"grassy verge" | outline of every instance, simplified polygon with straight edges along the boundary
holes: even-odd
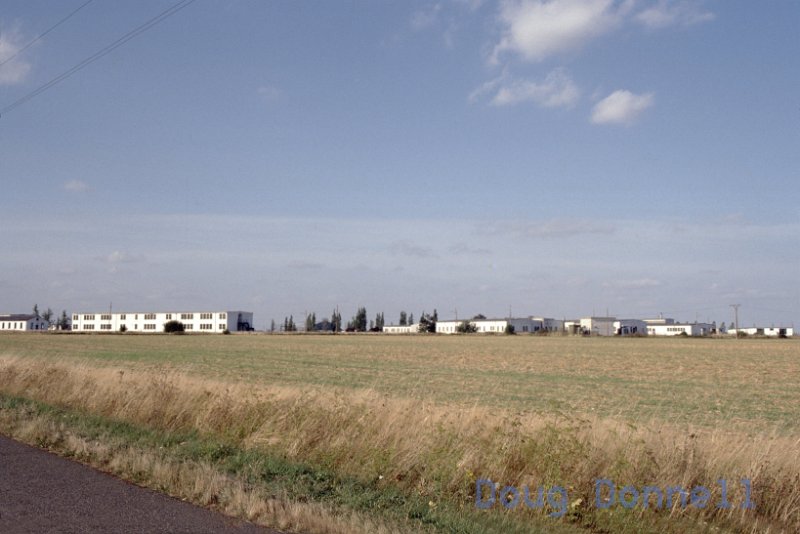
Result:
[[[106,447],[148,459],[142,469],[140,460],[121,460],[121,474],[138,480],[152,477],[169,492],[249,518],[273,518],[266,523],[306,532],[360,531],[519,532],[737,532],[748,531],[795,532],[800,530],[800,451],[797,440],[783,435],[674,427],[666,424],[635,425],[608,419],[541,415],[477,407],[465,408],[391,397],[370,391],[243,385],[190,376],[17,358],[0,358],[0,391],[9,397],[24,397],[42,403],[31,416],[57,437],[62,420],[41,414],[44,404],[65,410],[59,417],[72,421],[92,421],[109,427],[100,435],[71,432],[78,444],[96,439],[100,452]],[[620,486],[708,486],[713,496],[709,507],[599,508],[594,504],[593,483],[598,478],[612,479]],[[475,509],[476,480],[482,478],[517,487],[564,487],[569,499],[535,511],[521,506],[507,511],[499,503],[490,510]],[[713,482],[722,479],[734,481],[750,479],[755,510],[719,509],[712,505],[722,497]],[[742,488],[732,482],[728,497],[734,503],[743,502]],[[207,473],[212,482],[200,484],[192,473]],[[310,519],[281,526],[292,514]],[[223,497],[238,488],[244,492],[240,498]],[[277,507],[295,510],[282,515],[269,511]],[[564,512],[558,520],[547,515],[559,510]],[[325,518],[314,524],[309,517],[319,514]],[[121,435],[110,432],[119,424]]]
[[[581,532],[578,529],[520,518],[463,510],[445,503],[433,503],[418,495],[406,495],[396,488],[364,483],[351,478],[343,478],[326,469],[291,461],[277,455],[238,448],[222,442],[202,438],[196,433],[165,432],[57,408],[47,404],[23,398],[0,395],[0,432],[27,443],[79,461],[139,484],[226,514],[287,531],[327,533],[389,532]]]

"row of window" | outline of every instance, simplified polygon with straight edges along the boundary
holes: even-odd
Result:
[[[194,313],[182,313],[179,317],[183,320],[189,320],[194,318]],[[156,320],[156,313],[148,313],[143,315],[144,320]],[[201,313],[199,318],[204,320],[213,319],[213,313]],[[95,320],[95,314],[83,314],[83,320],[88,321]],[[110,321],[112,318],[111,314],[102,314],[99,319],[106,321]],[[77,322],[80,318],[79,314],[73,314],[72,319]],[[226,319],[226,313],[219,313],[219,319],[224,320]],[[173,314],[169,312],[166,316],[167,320],[173,320]],[[126,320],[128,314],[120,314],[120,320]],[[138,314],[134,314],[134,319],[138,320]]]

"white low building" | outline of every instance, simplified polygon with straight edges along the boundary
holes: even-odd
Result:
[[[794,335],[794,331],[793,327],[744,327],[746,328],[732,329],[728,329],[728,334],[735,335],[742,333],[746,335],[753,336],[782,337],[790,337]]]
[[[544,317],[532,317],[530,318],[541,323],[541,328],[546,332],[563,332],[565,328],[565,321],[557,319]]]
[[[216,333],[249,331],[253,330],[253,313],[242,311],[206,311],[196,312],[94,313],[73,313],[72,318],[72,332],[117,332],[124,331],[136,333],[158,333],[164,331],[164,324],[170,321],[178,321],[183,324],[186,332],[195,333]]]
[[[613,327],[615,335],[625,336],[636,335],[648,335],[648,325],[645,321],[636,319],[621,319],[613,322]]]
[[[615,317],[585,317],[580,319],[580,333],[585,335],[604,336],[610,336],[614,335],[615,331],[614,327]]]
[[[670,322],[666,324],[648,324],[647,329],[647,334],[655,336],[673,336],[684,335],[693,337],[710,335],[716,331],[716,325],[705,323],[680,323]]]
[[[47,331],[49,327],[49,323],[44,319],[33,314],[2,314],[0,317],[0,331]]]
[[[383,333],[398,334],[405,334],[418,333],[419,329],[419,322],[411,325],[386,325],[382,328]]]
[[[543,326],[541,321],[530,318],[506,318],[504,319],[478,319],[438,321],[436,324],[436,333],[449,334],[456,334],[461,324],[465,322],[472,324],[475,328],[477,333],[491,333],[502,334],[506,332],[509,325],[513,327],[515,333],[533,333],[541,331]]]

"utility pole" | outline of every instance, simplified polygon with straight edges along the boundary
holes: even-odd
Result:
[[[737,336],[738,334],[738,310],[740,306],[740,304],[732,304],[730,305],[734,310],[734,316],[735,322],[734,320],[735,327],[736,332],[737,330]]]

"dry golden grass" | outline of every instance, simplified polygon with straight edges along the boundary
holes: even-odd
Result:
[[[57,453],[70,456],[84,463],[201,506],[211,507],[227,515],[286,531],[320,534],[334,534],[369,533],[392,534],[406,531],[391,525],[378,522],[373,518],[354,512],[343,514],[319,503],[298,501],[282,496],[274,496],[256,488],[237,477],[222,473],[207,462],[178,461],[165,456],[157,451],[119,442],[100,442],[86,439],[73,433],[65,425],[41,416],[21,420],[13,414],[2,414],[0,428],[16,439],[34,445],[45,446]]]
[[[505,336],[274,336],[0,335],[0,354],[51,359],[65,358],[129,369],[171,371],[228,382],[276,386],[325,387],[375,391],[395,398],[402,397],[462,407],[475,405],[541,414],[592,415],[638,421],[656,421],[752,431],[794,430],[800,426],[800,342],[793,340],[660,339]]]
[[[98,336],[52,336],[69,340],[56,358],[46,356],[46,344],[62,342],[45,339],[29,356],[0,358],[0,391],[161,429],[193,429],[240,446],[273,450],[364,480],[393,485],[425,496],[471,506],[476,478],[489,478],[505,485],[562,485],[568,488],[571,501],[583,500],[574,513],[597,517],[588,522],[601,525],[605,514],[592,508],[594,479],[604,478],[641,487],[652,484],[713,487],[716,480],[752,479],[755,510],[687,509],[632,511],[631,524],[652,525],[668,517],[694,518],[736,531],[800,532],[800,441],[794,426],[797,407],[787,404],[797,397],[797,344],[700,340],[594,340],[511,338],[407,338],[400,340],[375,337],[312,338],[255,336],[235,340],[224,364],[222,338],[187,339]],[[198,354],[196,363],[177,355],[161,364],[140,351],[159,344],[186,344]],[[529,395],[561,401],[548,412],[547,403],[525,410],[523,400],[504,402],[533,384],[543,386]],[[660,403],[645,417],[629,406],[633,392],[646,399],[655,394]],[[292,359],[277,371],[253,360],[254,345],[264,344],[262,358],[271,363]],[[99,349],[95,344],[123,347],[131,338],[130,357]],[[689,401],[700,406],[703,416],[680,417]],[[741,503],[741,490],[732,481],[729,499]],[[391,381],[415,367],[417,371],[400,386]],[[358,376],[338,385],[341,367]],[[76,361],[74,343],[89,347]],[[730,404],[748,409],[732,416]],[[372,371],[371,385],[360,380]]]

